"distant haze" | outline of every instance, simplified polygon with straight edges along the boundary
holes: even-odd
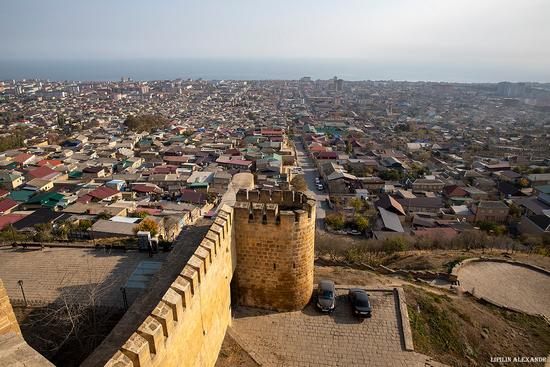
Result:
[[[184,77],[216,79],[287,79],[307,75],[324,79],[336,75],[352,80],[375,79],[473,81],[550,81],[550,0],[509,0],[291,0],[265,1],[260,0],[200,1],[166,0],[162,1],[130,0],[103,0],[85,1],[63,0],[23,0],[5,2],[0,13],[0,33],[2,38],[0,58],[0,79],[30,77],[58,79],[113,79],[125,75],[140,79],[151,79]]]

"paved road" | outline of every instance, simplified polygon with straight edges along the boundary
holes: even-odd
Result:
[[[296,149],[297,158],[297,162],[300,167],[302,167],[307,185],[309,190],[315,193],[317,201],[316,215],[317,219],[317,229],[320,230],[324,229],[324,219],[326,214],[326,210],[329,209],[326,201],[329,195],[326,192],[318,190],[315,183],[315,178],[319,176],[317,169],[314,164],[313,160],[308,155],[303,145],[299,140],[295,139],[294,141]]]

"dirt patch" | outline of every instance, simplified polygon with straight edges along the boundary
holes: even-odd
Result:
[[[485,250],[444,250],[422,251],[413,251],[397,253],[385,259],[385,265],[397,269],[421,270],[448,271],[458,262],[468,258],[481,257],[493,257],[510,259],[529,263],[550,270],[550,257],[521,252],[504,252],[498,249],[487,249]]]
[[[491,365],[490,358],[496,356],[522,356],[545,357],[550,353],[550,329],[545,321],[540,318],[510,311],[503,310],[491,305],[478,302],[468,297],[437,295],[420,288],[409,286],[405,286],[405,291],[414,343],[416,351],[428,355],[441,362],[453,366]]]
[[[242,349],[238,343],[226,333],[215,367],[232,367],[236,366],[249,367],[258,367],[259,365]]]
[[[371,286],[382,286],[397,285],[401,283],[398,278],[392,278],[374,273],[374,272],[338,266],[315,266],[314,277],[314,284],[317,284],[320,279],[329,279],[334,280],[335,284],[346,285]]]
[[[465,264],[458,269],[458,277],[461,287],[469,291],[477,297],[482,297],[501,305],[533,314],[542,314],[550,318],[550,276],[542,272],[526,267],[503,262],[484,261],[480,262],[476,261]]]

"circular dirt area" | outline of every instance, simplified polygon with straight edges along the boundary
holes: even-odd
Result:
[[[458,269],[458,277],[461,287],[479,297],[532,314],[543,314],[550,317],[550,276],[538,271],[523,266],[506,263],[489,261],[475,262],[467,263]]]

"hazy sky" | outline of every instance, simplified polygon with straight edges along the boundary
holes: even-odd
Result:
[[[532,71],[550,69],[550,0],[275,0],[196,0],[3,0],[0,14],[1,60],[18,59],[104,59],[212,57],[238,58],[348,58],[395,62],[421,62],[425,60],[444,64],[469,63],[503,68],[508,66]]]

